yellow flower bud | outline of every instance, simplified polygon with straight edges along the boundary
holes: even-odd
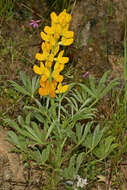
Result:
[[[64,85],[63,87],[61,83],[59,83],[57,88],[56,93],[65,93],[68,89],[69,85]]]

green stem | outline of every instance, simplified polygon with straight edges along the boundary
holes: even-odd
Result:
[[[94,106],[92,105],[95,105],[99,100],[100,99],[96,99],[89,107],[90,108]]]
[[[50,98],[51,102],[51,108],[54,121],[55,119],[56,121],[57,116],[56,115],[56,110],[54,98]]]
[[[59,95],[59,101],[58,114],[58,121],[60,121],[60,117],[61,105],[61,95]]]

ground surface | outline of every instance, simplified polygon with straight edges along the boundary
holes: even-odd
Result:
[[[22,70],[30,75],[33,75],[32,68],[35,62],[35,53],[39,51],[41,41],[40,36],[40,32],[45,24],[49,23],[48,19],[44,19],[44,15],[49,8],[44,4],[40,7],[40,3],[32,4],[29,2],[27,6],[23,3],[18,3],[15,5],[17,10],[14,17],[8,22],[3,19],[2,18],[0,32],[0,75],[0,118],[1,125],[0,134],[0,190],[42,190],[43,184],[40,179],[42,175],[39,170],[32,169],[30,174],[28,168],[24,170],[24,165],[21,160],[20,155],[10,153],[10,149],[12,146],[9,142],[5,141],[7,134],[7,130],[1,126],[6,126],[2,119],[5,116],[10,116],[14,118],[21,113],[24,103],[22,98],[11,90],[6,80],[12,80],[19,81],[19,71]],[[127,13],[127,0],[115,0],[111,1],[101,0],[95,0],[91,1],[87,0],[83,0],[76,3],[72,10],[72,21],[71,28],[75,33],[75,43],[69,49],[69,54],[71,63],[69,67],[71,72],[68,74],[72,76],[72,81],[82,81],[82,75],[87,71],[95,77],[100,78],[104,72],[110,69],[111,73],[110,78],[119,77],[122,79],[123,65],[122,67],[124,44],[123,42],[124,38],[124,24]],[[41,23],[38,29],[34,29],[29,26],[29,20],[32,19],[41,19]],[[91,189],[96,189],[101,190],[105,189],[105,185],[93,185],[96,187]],[[126,168],[122,167],[121,170],[127,180]],[[127,189],[127,185],[125,181],[122,190]],[[62,186],[58,188],[62,190]],[[119,187],[115,189],[119,189]]]

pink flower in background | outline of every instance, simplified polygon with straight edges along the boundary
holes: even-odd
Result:
[[[81,76],[84,78],[88,75],[88,73],[90,72],[87,72]]]
[[[38,20],[34,21],[36,20],[31,20],[30,22],[30,26],[31,26],[35,27],[33,28],[38,27],[38,23],[42,20]]]

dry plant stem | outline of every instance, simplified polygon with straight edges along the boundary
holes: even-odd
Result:
[[[22,3],[21,2],[20,6],[24,7],[29,10],[33,13],[34,13],[40,18],[44,20],[44,18],[39,14],[34,12],[36,11],[33,10],[29,7]],[[18,4],[18,3],[17,2],[17,4]]]
[[[76,4],[76,0],[75,0],[73,4],[73,6],[70,14],[72,15],[74,8]]]

